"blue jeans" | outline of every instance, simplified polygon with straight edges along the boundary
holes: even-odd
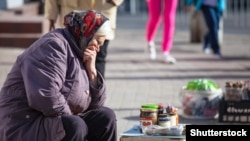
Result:
[[[218,36],[219,26],[220,20],[222,13],[218,11],[218,9],[214,7],[203,5],[201,8],[206,24],[208,28],[208,31],[204,38],[204,49],[209,46],[211,46],[211,50],[212,49],[214,54],[221,55],[219,42],[219,38]]]

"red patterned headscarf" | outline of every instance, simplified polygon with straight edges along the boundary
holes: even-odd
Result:
[[[68,14],[64,17],[64,24],[66,28],[68,28],[71,33],[79,44],[80,48],[81,49],[85,49],[85,48],[94,35],[104,22],[108,20],[106,17],[99,12],[93,10],[89,10],[87,11],[74,11]]]

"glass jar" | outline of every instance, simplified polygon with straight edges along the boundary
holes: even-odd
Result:
[[[164,127],[170,127],[170,119],[168,115],[169,114],[158,114],[158,125]]]
[[[158,104],[158,115],[161,114],[165,113],[164,112],[164,105],[162,104]]]
[[[140,111],[140,120],[151,120],[152,122],[152,124],[157,125],[158,110],[157,109],[147,108],[141,108]]]
[[[174,126],[178,125],[178,115],[176,114],[169,114],[170,122],[170,126]]]

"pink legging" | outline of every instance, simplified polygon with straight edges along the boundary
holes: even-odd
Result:
[[[169,53],[173,45],[173,39],[175,28],[175,22],[177,3],[178,5],[178,0],[147,0],[147,4],[148,8],[149,16],[146,28],[146,38],[148,42],[156,40],[155,39],[156,33],[161,21],[161,12],[163,12],[163,20],[162,47],[162,52],[165,53]]]

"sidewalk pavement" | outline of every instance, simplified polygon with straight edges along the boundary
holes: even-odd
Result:
[[[139,122],[140,105],[146,103],[160,103],[173,105],[179,109],[180,117],[182,108],[179,93],[181,88],[191,79],[206,78],[214,80],[219,86],[223,87],[226,81],[250,80],[250,40],[249,35],[231,34],[224,34],[224,38],[222,48],[222,53],[225,59],[220,59],[212,55],[205,55],[202,51],[202,44],[190,44],[189,39],[188,24],[186,30],[182,27],[176,27],[174,42],[172,53],[177,60],[177,64],[166,64],[161,61],[160,47],[161,37],[160,29],[157,35],[156,41],[158,57],[155,61],[150,61],[144,51],[146,47],[145,36],[145,31],[146,15],[140,15],[131,16],[127,15],[120,15],[118,19],[117,35],[115,40],[111,41],[108,53],[106,71],[106,76],[108,96],[106,103],[106,105],[114,109],[117,115],[118,131],[118,137],[123,132],[129,129]],[[0,86],[2,86],[3,82],[17,55],[21,53],[24,50],[20,48],[8,48],[0,47]],[[180,118],[180,123],[201,124],[220,124],[217,119],[203,120],[196,120]]]

